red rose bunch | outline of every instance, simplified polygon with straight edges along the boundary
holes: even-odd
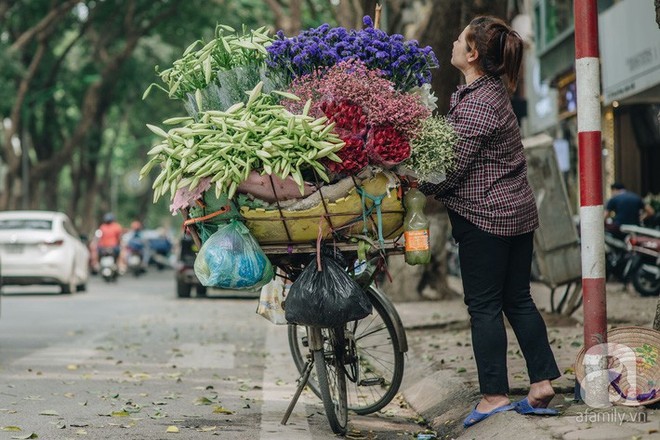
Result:
[[[326,117],[332,122],[336,124],[334,130],[342,139],[346,141],[345,137],[362,136],[366,135],[367,129],[367,119],[361,107],[346,100],[338,102],[332,101],[326,101],[322,103],[320,107]]]
[[[352,175],[357,173],[365,167],[369,163],[369,159],[365,150],[365,144],[362,137],[352,136],[354,137],[342,138],[345,142],[345,146],[336,153],[342,160],[342,162],[335,162],[324,158],[322,163],[333,173],[338,174],[345,174]]]
[[[382,165],[386,167],[391,167],[401,162],[409,157],[411,152],[411,147],[405,136],[391,126],[379,126],[370,128],[365,146],[370,162]]]

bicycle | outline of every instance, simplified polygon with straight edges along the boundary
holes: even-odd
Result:
[[[376,271],[366,271],[356,275],[353,262],[365,259],[366,248],[372,249],[371,267],[383,265],[388,255],[404,253],[402,226],[404,211],[402,204],[403,189],[400,185],[390,186],[395,176],[381,173],[355,184],[355,189],[342,199],[342,204],[328,202],[319,187],[321,212],[285,212],[279,204],[272,213],[242,210],[241,215],[247,225],[259,240],[260,246],[273,265],[281,269],[290,281],[294,282],[318,250],[322,240],[333,241],[336,250],[346,258],[343,264],[365,291],[373,306],[372,314],[360,320],[346,323],[336,328],[289,325],[288,338],[293,359],[300,375],[296,391],[281,422],[285,425],[306,385],[323,401],[327,419],[334,433],[344,435],[347,430],[349,410],[361,415],[373,413],[385,407],[395,396],[401,384],[404,368],[404,354],[408,349],[404,328],[393,304],[374,284]],[[206,220],[229,209],[229,205],[220,210],[195,219],[188,219],[188,210],[181,210],[189,225]],[[195,229],[190,228],[191,235],[197,245],[201,247],[201,240]],[[296,240],[291,239],[294,227],[297,233]],[[369,236],[377,236],[379,243],[375,243]],[[355,209],[356,203],[362,205],[360,212]],[[318,224],[318,234],[312,232]],[[316,235],[316,245],[311,242]]]
[[[360,279],[373,307],[373,313],[362,320],[350,322],[339,328],[322,328],[290,324],[288,328],[288,340],[293,359],[300,376],[296,392],[282,420],[282,425],[286,423],[304,387],[308,386],[323,402],[329,424],[335,434],[346,434],[349,410],[361,415],[373,413],[383,408],[394,398],[400,387],[404,370],[404,354],[407,350],[407,341],[401,320],[393,304],[373,283],[375,275],[373,271]],[[265,245],[264,250],[275,264],[282,268],[289,278],[294,280],[304,267],[303,261],[311,259],[311,252],[303,246],[297,246],[298,254],[282,256],[273,253],[273,249]],[[337,243],[336,248],[350,256],[354,251],[350,243]],[[369,261],[373,265],[384,258],[385,252]],[[388,249],[392,254],[398,247],[392,241]]]

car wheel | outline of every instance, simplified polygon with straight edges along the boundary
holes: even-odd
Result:
[[[204,286],[200,284],[196,286],[196,295],[199,297],[205,297],[207,293],[207,287]]]
[[[77,291],[77,286],[75,272],[75,262],[72,266],[72,271],[68,279],[68,282],[60,284],[61,292],[63,294],[69,294],[73,293]]]
[[[191,285],[187,283],[181,281],[177,281],[177,296],[180,298],[189,298],[191,295]]]
[[[76,285],[72,278],[68,283],[65,283],[60,285],[62,295],[63,294],[70,294],[76,291],[77,286]]]

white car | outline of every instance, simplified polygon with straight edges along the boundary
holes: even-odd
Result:
[[[86,245],[81,240],[79,235],[70,219],[64,213],[47,211],[0,211],[0,259],[2,263],[2,279],[3,285],[51,284],[60,286],[62,293],[70,293],[85,290],[89,274],[89,252]]]

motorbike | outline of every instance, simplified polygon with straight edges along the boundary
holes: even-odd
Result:
[[[615,229],[606,224],[604,240],[605,240],[605,252],[606,274],[607,279],[614,279],[627,284],[629,281],[628,277],[629,273],[629,265],[631,257],[631,253],[625,240],[625,234],[617,228]]]
[[[631,281],[636,291],[643,296],[657,296],[660,292],[660,231],[655,229],[629,225],[622,225],[621,231],[627,234],[626,241],[628,249],[630,253],[630,261],[626,268],[626,275]]]
[[[170,240],[163,235],[159,235],[159,236],[149,239],[148,244],[150,252],[149,265],[154,265],[159,271],[172,266],[171,258],[172,244]]]
[[[146,262],[144,262],[144,244],[142,240],[138,238],[132,238],[126,246],[126,261],[127,271],[132,273],[136,278],[146,272]]]
[[[99,272],[100,274],[106,282],[114,282],[117,280],[118,274],[117,257],[115,249],[111,248],[99,248]]]

